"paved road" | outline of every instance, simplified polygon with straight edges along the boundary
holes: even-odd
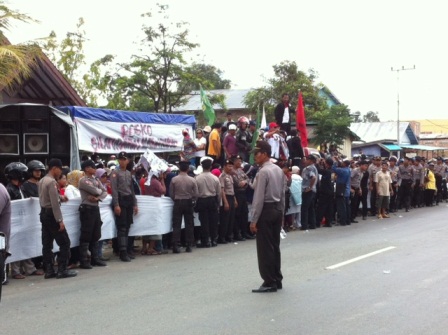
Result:
[[[447,334],[448,322],[448,206],[444,204],[438,207],[420,209],[381,220],[371,218],[348,227],[323,228],[309,232],[291,232],[282,243],[284,289],[276,293],[254,294],[250,291],[261,284],[256,263],[255,241],[249,241],[207,249],[196,249],[190,254],[151,256],[140,256],[131,263],[123,263],[114,258],[105,269],[80,270],[77,278],[60,280],[31,277],[24,280],[12,280],[4,289],[0,312],[0,334],[283,334],[395,334]],[[394,248],[331,270],[326,268],[389,247]]]

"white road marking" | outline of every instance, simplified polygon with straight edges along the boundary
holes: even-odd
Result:
[[[363,259],[382,253],[396,248],[395,246],[391,246],[389,247],[372,252],[346,261],[333,265],[327,267],[324,269],[331,270],[332,270],[346,265]]]

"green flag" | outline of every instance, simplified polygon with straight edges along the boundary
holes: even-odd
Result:
[[[201,84],[200,86],[200,93],[201,97],[202,107],[204,114],[204,116],[206,120],[208,125],[211,126],[214,124],[216,115],[215,114],[214,110],[206,94],[202,88]]]
[[[253,135],[251,146],[253,150],[254,146],[255,147],[257,140],[258,142],[260,123],[261,125],[261,113],[258,107],[257,112],[256,129]],[[252,166],[254,163],[254,155],[252,152],[249,159],[249,162]]]

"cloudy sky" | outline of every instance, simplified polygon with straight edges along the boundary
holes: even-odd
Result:
[[[40,24],[16,24],[7,35],[14,44],[20,42],[46,36],[53,30],[62,37],[69,31],[74,31],[78,18],[83,16],[88,40],[85,45],[86,58],[91,62],[106,54],[110,53],[125,61],[136,51],[141,35],[141,14],[155,9],[155,3],[169,4],[169,16],[175,22],[184,21],[189,23],[190,40],[200,44],[194,59],[212,64],[224,71],[224,77],[231,80],[233,88],[249,88],[263,85],[265,77],[272,77],[272,66],[286,60],[295,61],[301,70],[314,69],[319,73],[319,81],[327,85],[334,94],[354,112],[359,111],[364,114],[370,111],[378,112],[382,121],[397,120],[397,91],[400,98],[400,120],[448,118],[444,101],[446,87],[448,51],[446,44],[448,2],[432,0],[423,1],[383,0],[372,1],[340,0],[303,1],[297,0],[255,2],[239,0],[216,1],[212,0],[192,0],[186,1],[156,0],[136,1],[80,0],[72,2],[56,0],[5,0],[8,6],[39,20]],[[413,68],[415,64],[415,70],[400,71],[397,86],[397,72],[390,69]]]

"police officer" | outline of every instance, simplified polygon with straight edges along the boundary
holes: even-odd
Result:
[[[237,156],[233,158],[234,166],[234,175],[233,173],[234,185],[235,197],[238,205],[235,211],[235,220],[233,232],[234,240],[239,241],[243,241],[246,239],[253,239],[254,237],[250,236],[248,230],[248,205],[246,195],[246,191],[248,187],[249,183],[249,178],[243,170],[242,163],[242,156]]]
[[[204,171],[196,177],[196,180],[198,188],[198,199],[196,205],[196,211],[198,212],[201,225],[201,247],[217,247],[216,239],[217,237],[218,215],[218,211],[221,198],[221,186],[218,178],[210,172],[213,161],[212,157],[205,156],[201,158],[200,163]]]
[[[280,246],[280,234],[282,223],[285,204],[285,194],[287,182],[283,171],[277,166],[270,162],[271,148],[267,142],[259,141],[254,149],[254,157],[256,164],[261,167],[255,178],[253,185],[254,189],[254,196],[252,204],[252,221],[250,225],[251,232],[256,233],[257,254],[259,271],[263,281],[262,285],[257,289],[251,291],[255,293],[275,292],[282,287],[281,259]]]
[[[107,197],[107,190],[95,176],[96,169],[95,166],[95,162],[91,160],[87,160],[82,163],[81,168],[86,175],[79,180],[79,188],[81,196],[81,204],[79,208],[81,225],[80,244],[80,249],[81,259],[80,268],[87,269],[92,269],[92,265],[101,266],[106,266],[106,263],[99,259],[98,252],[98,242],[101,237],[101,227],[102,223],[98,203]],[[89,261],[89,246],[91,251],[91,261]]]
[[[173,225],[172,239],[173,253],[180,253],[178,245],[180,241],[182,218],[185,220],[186,238],[186,252],[192,252],[191,246],[194,244],[194,227],[193,206],[193,202],[196,201],[198,194],[198,188],[196,180],[187,174],[190,162],[188,161],[181,161],[179,164],[179,169],[180,171],[178,175],[172,179],[169,188],[169,195],[174,202],[173,209],[172,225]]]
[[[22,185],[22,191],[25,197],[25,198],[34,197],[38,198],[38,183],[45,173],[45,167],[43,163],[37,160],[32,160],[27,164],[29,179],[25,181]]]
[[[124,262],[130,262],[131,259],[127,251],[128,241],[128,237],[130,226],[133,222],[133,215],[138,213],[137,199],[136,198],[133,186],[133,181],[131,172],[126,169],[129,162],[128,154],[123,151],[118,154],[117,158],[119,162],[119,167],[112,171],[110,178],[112,191],[112,202],[114,210],[117,233],[120,260]]]
[[[221,186],[221,191],[222,205],[220,209],[220,216],[219,233],[218,244],[226,244],[229,242],[233,242],[233,228],[235,217],[235,209],[237,206],[237,201],[235,197],[233,176],[232,178],[234,164],[232,160],[227,159],[224,164],[224,169],[219,178]]]
[[[414,170],[412,166],[408,157],[404,157],[403,164],[399,165],[398,176],[398,183],[400,186],[400,194],[401,192],[400,201],[401,205],[404,205],[406,213],[408,212],[410,207],[410,198],[413,190],[414,184]]]
[[[48,162],[49,171],[47,175],[41,179],[38,185],[40,207],[41,205],[40,219],[42,226],[42,241],[43,247],[42,249],[45,272],[45,278],[62,278],[73,277],[78,274],[74,271],[67,269],[67,264],[70,257],[70,240],[64,225],[62,214],[59,203],[68,201],[67,197],[59,195],[57,181],[62,173],[62,163],[60,159],[54,158]],[[53,256],[52,249],[54,240],[59,245],[58,265],[58,270],[56,275],[53,266]]]

